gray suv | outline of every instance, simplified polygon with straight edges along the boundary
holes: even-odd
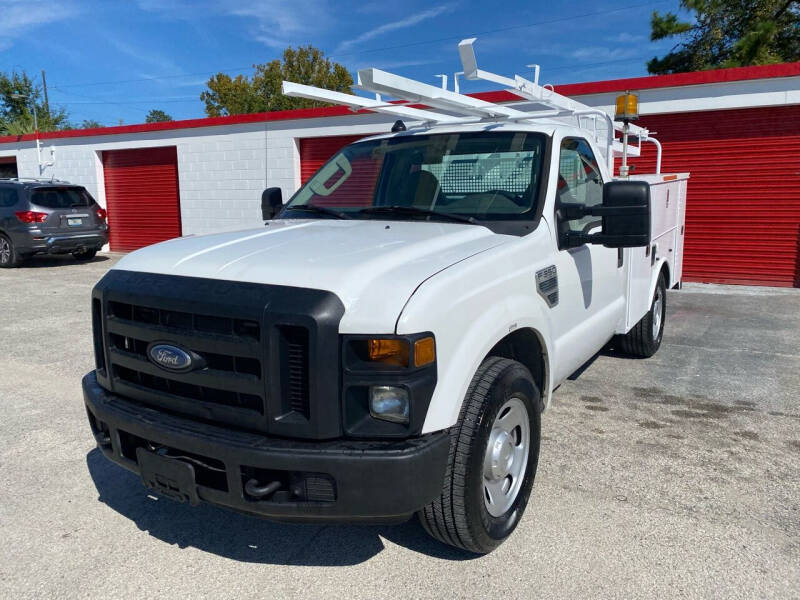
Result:
[[[106,222],[106,213],[83,187],[56,180],[0,179],[0,269],[18,266],[25,258],[39,253],[56,254],[71,253],[77,260],[87,260],[93,258],[98,250],[108,242],[108,226]]]

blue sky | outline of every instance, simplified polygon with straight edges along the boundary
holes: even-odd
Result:
[[[646,75],[646,60],[669,51],[673,42],[649,42],[649,21],[652,11],[676,10],[679,0],[574,0],[567,2],[466,0],[371,2],[315,0],[0,0],[0,71],[25,70],[40,82],[40,70],[46,69],[50,103],[65,106],[74,122],[92,118],[105,125],[142,122],[149,109],[159,108],[179,119],[205,116],[199,96],[208,77],[215,72],[252,74],[251,65],[278,58],[285,46],[312,43],[352,71],[373,66],[436,84],[435,74],[460,70],[455,44],[463,37],[478,36],[476,48],[480,67],[509,75],[527,73],[526,64],[539,63],[542,67],[540,83],[566,83]],[[470,82],[461,91],[487,89]]]

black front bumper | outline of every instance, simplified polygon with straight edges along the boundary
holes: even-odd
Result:
[[[188,460],[192,462],[196,478],[186,496],[240,511],[281,520],[319,521],[383,521],[404,519],[440,495],[449,448],[449,434],[441,432],[404,440],[378,441],[337,440],[317,441],[291,440],[226,428],[172,415],[125,399],[101,388],[93,371],[83,378],[83,392],[93,432],[100,449],[111,460],[136,473],[141,472],[136,453],[148,448],[175,457],[165,462]],[[246,481],[256,478],[261,486],[271,480],[281,482],[280,490],[263,499],[254,498],[245,491]]]

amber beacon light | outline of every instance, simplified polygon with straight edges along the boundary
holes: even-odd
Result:
[[[615,120],[626,122],[637,120],[639,116],[638,111],[638,95],[628,92],[626,92],[616,98]]]

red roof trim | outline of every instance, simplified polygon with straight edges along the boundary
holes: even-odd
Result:
[[[556,86],[556,91],[561,94],[569,96],[574,96],[630,90],[634,91],[672,87],[677,87],[759,79],[768,79],[800,75],[800,62],[732,68],[663,75],[572,84]]]
[[[759,79],[800,76],[800,62],[733,68],[675,74],[562,85],[556,86],[555,91],[566,96],[576,96],[630,90],[652,89]],[[90,129],[80,129],[40,133],[40,140],[139,133],[274,121],[344,116],[354,114],[345,106],[328,107],[279,111],[154,123],[149,123]],[[505,90],[470,94],[477,98],[493,102],[506,102],[519,99]],[[10,143],[35,140],[35,134],[26,134],[21,136],[10,136],[0,137],[0,143]],[[364,109],[355,114],[369,114]]]

